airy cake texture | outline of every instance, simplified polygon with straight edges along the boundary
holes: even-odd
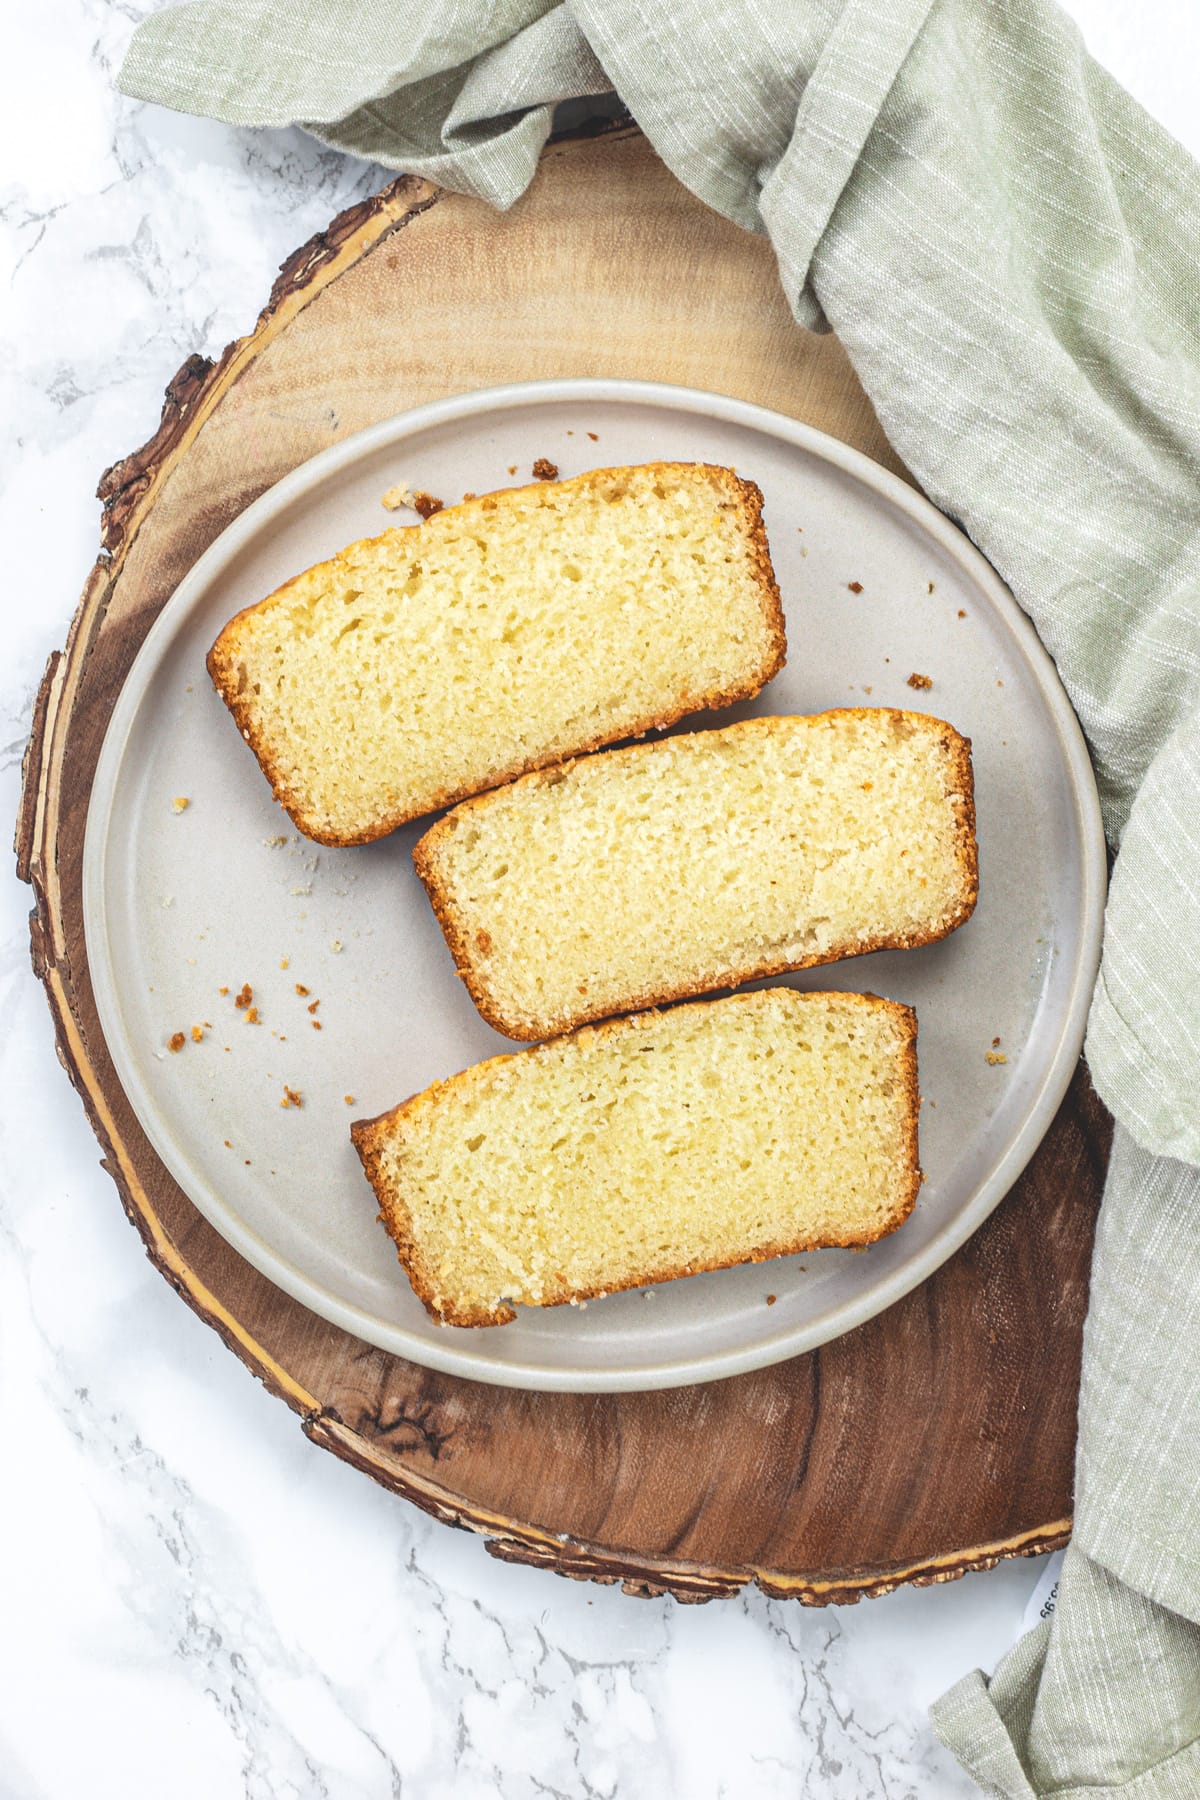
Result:
[[[536,1039],[614,1013],[882,948],[911,947],[944,936],[971,915],[978,888],[970,743],[942,720],[892,709],[848,709],[811,716],[762,718],[605,753],[524,778],[454,809],[419,840],[414,859],[468,990],[487,1022],[513,1038]]]
[[[726,468],[663,463],[618,469],[487,495],[354,545],[297,577],[226,625],[209,654],[208,670],[292,821],[309,837],[333,846],[367,842],[422,814],[559,759],[757,692],[784,662],[783,616],[761,520],[761,492]]]
[[[800,994],[783,987],[616,1020],[469,1068],[377,1118],[352,1125],[354,1142],[415,1291],[435,1319],[461,1326],[509,1323],[518,1304],[546,1306],[818,1247],[866,1244],[897,1228],[911,1211],[919,1187],[915,1013],[896,1002],[848,993]]]

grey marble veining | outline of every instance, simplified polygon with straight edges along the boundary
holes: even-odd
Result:
[[[278,1800],[491,1799],[772,1800],[801,1795],[827,1800],[950,1800],[979,1792],[934,1741],[923,1709],[958,1674],[995,1662],[1014,1640],[1040,1564],[1011,1564],[989,1575],[845,1609],[813,1611],[753,1594],[699,1608],[645,1600],[492,1561],[476,1538],[444,1529],[306,1443],[292,1415],[263,1391],[149,1268],[54,1054],[45,1003],[28,970],[27,890],[0,885],[0,1398],[5,1424],[0,1506],[0,1800]],[[10,580],[0,608],[0,813],[14,817],[30,708],[47,652],[60,643],[97,545],[96,478],[154,430],[164,384],[192,350],[213,356],[250,325],[285,254],[384,178],[289,131],[251,135],[133,105],[114,95],[111,77],[146,0],[45,0],[8,21],[11,103],[0,123],[0,497]]]

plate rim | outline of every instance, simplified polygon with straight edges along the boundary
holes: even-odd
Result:
[[[168,1173],[214,1230],[264,1277],[307,1309],[358,1339],[423,1367],[491,1385],[556,1392],[640,1392],[731,1378],[811,1351],[881,1314],[928,1278],[976,1232],[1018,1179],[1049,1128],[1078,1065],[1101,951],[1108,860],[1098,794],[1085,737],[1052,658],[1009,588],[965,533],[918,490],[859,450],[809,424],[751,402],[699,388],[620,378],[567,377],[475,389],[407,410],[354,432],[292,469],[248,505],[197,558],[166,601],[130,665],[109,720],[89,795],[82,873],[84,929],[89,975],[106,1047],[130,1107]],[[438,425],[499,410],[588,401],[662,407],[713,418],[782,440],[840,470],[910,517],[989,596],[1028,664],[1058,741],[1080,838],[1079,945],[1052,1055],[1015,1136],[960,1212],[923,1252],[862,1296],[845,1301],[816,1323],[789,1327],[741,1348],[603,1370],[583,1363],[550,1369],[531,1363],[493,1361],[454,1346],[429,1343],[330,1292],[290,1263],[225,1205],[218,1190],[181,1179],[175,1141],[160,1115],[125,1033],[105,922],[105,893],[112,809],[141,700],[194,600],[271,518],[349,464]]]

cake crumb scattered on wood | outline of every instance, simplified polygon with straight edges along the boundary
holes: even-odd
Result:
[[[303,997],[307,997],[310,993],[310,989],[302,983],[296,982],[295,989],[296,994]]]
[[[255,1006],[251,1006],[246,1010],[245,1019],[246,1023],[254,1025],[261,1023],[259,1009]]]
[[[253,991],[250,983],[245,983],[235,998],[234,1003],[237,1010],[245,1010],[251,1006],[253,999]]]
[[[931,676],[914,672],[907,678],[907,685],[916,690],[926,690],[931,688],[933,684]]]
[[[315,1014],[319,1008],[321,1003],[319,999],[315,999],[308,1005],[307,1010],[310,1014]]]
[[[857,595],[863,593],[863,583],[856,581],[852,581],[847,584],[848,590]]]
[[[202,1042],[205,1034],[204,1029],[201,1025],[193,1025],[191,1028],[191,1037],[193,1042],[198,1043]]]
[[[299,1109],[303,1107],[303,1100],[302,1093],[285,1084],[283,1096],[280,1102],[280,1106],[285,1109],[292,1107]]]
[[[390,487],[381,497],[381,505],[390,512],[412,505],[413,501],[413,493],[405,482],[398,482]]]
[[[190,804],[190,800],[188,796],[175,796],[172,803],[174,812],[180,814],[187,810]]]
[[[556,481],[559,477],[559,470],[556,464],[544,457],[540,457],[532,464],[532,474],[536,479],[544,481]]]
[[[417,490],[412,497],[412,505],[422,519],[426,520],[434,514],[442,510],[444,505],[442,500],[431,495],[422,490]]]
[[[177,1031],[172,1035],[168,1041],[168,1049],[172,1054],[176,1054],[183,1049],[186,1041],[185,1034],[181,1031]]]

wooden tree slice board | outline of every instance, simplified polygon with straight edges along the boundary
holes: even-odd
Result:
[[[33,884],[32,960],[49,996],[61,1057],[83,1101],[128,1214],[165,1277],[322,1445],[442,1519],[486,1533],[494,1555],[683,1599],[729,1594],[748,1581],[815,1605],[935,1580],[1061,1544],[1069,1534],[1080,1345],[1094,1223],[1108,1152],[1108,1122],[1082,1071],[1028,1172],[985,1227],[931,1280],[878,1319],[809,1356],[727,1382],[650,1394],[582,1396],[500,1390],[424,1370],[361,1343],[301,1308],[243,1262],[203,1220],[153,1155],[114,1076],[94,1007],[83,935],[80,862],[94,768],[114,699],[150,625],[186,570],[241,509],[300,461],[367,424],[454,391],[537,377],[613,375],[691,384],[767,404],[837,435],[895,469],[899,467],[837,341],[804,335],[789,318],[769,247],[692,200],[631,129],[550,146],[531,192],[506,216],[406,177],[340,218],[287,262],[254,331],[212,365],[193,357],[170,384],[159,432],[102,478],[103,544],[63,652],[52,657],[37,701],[17,837],[19,872]]]

